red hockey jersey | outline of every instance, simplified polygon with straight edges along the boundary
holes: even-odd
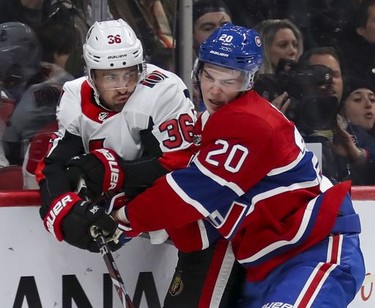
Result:
[[[347,197],[350,185],[346,183],[331,187],[323,187],[321,174],[316,157],[306,149],[303,139],[292,122],[254,91],[249,91],[210,116],[204,124],[199,152],[188,168],[175,171],[158,180],[155,185],[131,201],[125,208],[125,213],[133,229],[140,232],[166,228],[172,235],[174,230],[183,230],[182,227],[202,218],[226,238],[232,241],[233,250],[238,261],[247,267],[250,279],[255,280],[261,279],[276,266],[320,241],[330,233],[342,204],[351,200]],[[194,239],[182,234],[174,241],[187,243]],[[192,250],[196,248],[195,244],[191,243]]]

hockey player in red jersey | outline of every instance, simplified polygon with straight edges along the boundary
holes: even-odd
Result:
[[[207,109],[197,123],[203,127],[199,151],[187,168],[174,171],[157,180],[153,186],[146,190],[113,214],[117,220],[131,228],[133,232],[142,232],[162,229],[177,230],[200,219],[210,224],[231,243],[235,257],[246,269],[248,277],[238,307],[347,307],[361,286],[365,273],[364,262],[359,243],[360,224],[359,217],[354,211],[350,197],[350,182],[344,182],[333,186],[322,178],[316,157],[306,149],[304,142],[295,126],[268,102],[252,90],[253,79],[261,64],[261,42],[255,31],[227,23],[217,30],[201,45],[198,62],[195,68],[195,75],[199,83],[202,97]]]
[[[77,181],[81,176],[86,181],[89,199],[95,200],[104,192],[124,191],[128,200],[152,184],[155,179],[171,170],[187,165],[191,155],[195,114],[186,87],[178,76],[153,65],[144,63],[141,44],[130,27],[123,20],[96,22],[89,30],[83,52],[87,68],[87,76],[68,82],[64,86],[57,112],[59,130],[52,141],[50,151],[38,167],[37,174],[42,199],[41,216],[48,231],[56,236],[59,241],[63,240],[76,247],[97,252],[97,245],[87,229],[94,224],[107,232],[109,238],[115,231],[118,225],[112,218],[104,213],[105,209],[92,202],[82,200],[80,195],[74,192]],[[222,281],[219,293],[214,287],[215,299],[219,302],[228,294],[226,287],[232,268],[242,269],[239,265],[235,266],[231,252],[229,260],[225,259],[226,254],[205,242],[197,247],[202,253],[186,254],[181,253],[185,266],[183,279],[186,286],[183,293],[169,301],[173,294],[168,297],[165,307],[194,307],[201,297],[211,298],[213,292],[202,292],[206,272],[211,271],[210,264],[212,258],[219,262],[226,262],[227,269],[226,273],[217,273],[217,278]],[[200,229],[205,231],[210,229],[219,238],[219,233],[205,222],[199,221],[184,227],[184,234],[193,237],[192,232],[196,232],[200,240]],[[149,233],[153,243],[161,243],[169,236],[163,229]],[[109,241],[110,247],[117,250],[122,244]],[[185,276],[191,273],[195,274],[186,281]],[[191,251],[190,247],[183,250]],[[185,248],[182,242],[180,247]]]

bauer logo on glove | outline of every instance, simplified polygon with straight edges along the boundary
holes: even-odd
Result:
[[[90,200],[95,200],[104,192],[113,190],[117,191],[121,191],[124,183],[125,176],[120,164],[120,160],[116,153],[109,149],[98,149],[86,154],[81,155],[72,159],[68,167],[68,175],[72,190],[75,190],[77,184],[79,179],[82,178],[85,180],[87,187],[87,194]]]

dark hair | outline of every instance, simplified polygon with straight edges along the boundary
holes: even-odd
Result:
[[[305,66],[309,65],[309,61],[312,56],[315,55],[325,55],[327,54],[333,56],[337,61],[340,65],[340,59],[337,51],[334,47],[328,46],[326,47],[317,47],[309,49],[303,53],[299,60],[299,63],[304,66]]]
[[[223,12],[227,13],[232,19],[232,16],[229,9],[223,0],[197,0],[193,5],[193,22],[194,22],[203,15],[207,13],[214,12]]]
[[[47,17],[46,21],[36,30],[36,32],[43,48],[43,60],[52,63],[54,62],[54,53],[61,54],[71,54],[74,50],[80,46],[80,34],[74,24],[74,11],[61,4]]]
[[[355,11],[353,19],[352,24],[354,28],[363,27],[365,27],[368,20],[369,14],[368,10],[370,6],[375,5],[375,0],[363,0],[359,5],[357,8],[357,10]]]
[[[372,84],[369,80],[361,78],[354,77],[350,77],[346,79],[346,85],[342,98],[342,104],[343,104],[349,95],[354,91],[358,89],[363,88],[368,89],[375,93],[375,85]]]

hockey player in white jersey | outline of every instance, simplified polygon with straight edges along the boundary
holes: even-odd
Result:
[[[68,201],[60,215],[67,215],[80,197],[73,193],[66,170],[72,158],[84,153],[92,153],[108,167],[103,186],[89,190],[96,193],[89,196],[94,200],[103,192],[110,190],[121,190],[125,179],[118,171],[119,162],[114,152],[127,161],[144,158],[149,172],[153,172],[153,165],[160,169],[161,165],[154,162],[163,152],[175,152],[190,147],[192,140],[192,131],[195,118],[194,108],[185,85],[178,76],[153,65],[144,63],[142,45],[131,28],[122,20],[97,22],[89,30],[86,43],[83,48],[87,71],[87,76],[65,83],[57,110],[59,129],[51,144],[51,148],[45,158],[38,166],[37,177],[41,192],[42,200],[41,214],[44,218],[49,211],[51,203],[55,203],[63,197]],[[56,220],[45,220],[49,230],[57,229]],[[61,239],[61,234],[56,232],[57,239]],[[92,188],[92,182],[88,182],[88,187]],[[101,151],[103,147],[111,150]],[[129,167],[129,173],[133,170]],[[59,220],[64,216],[58,216]],[[131,181],[131,176],[127,175]]]
[[[124,191],[128,200],[152,184],[154,180],[169,171],[185,166],[189,160],[194,147],[192,143],[195,112],[186,87],[178,76],[151,64],[145,64],[143,57],[142,46],[131,28],[122,20],[97,22],[89,30],[83,51],[87,69],[87,76],[66,83],[63,88],[63,92],[57,111],[59,130],[53,138],[49,152],[39,165],[36,173],[41,193],[42,205],[40,212],[46,229],[60,241],[64,240],[74,246],[91,251],[97,251],[97,246],[90,234],[81,232],[87,226],[95,225],[111,234],[116,231],[117,225],[108,215],[104,215],[105,209],[92,202],[82,200],[80,195],[74,192],[78,178],[83,177],[87,183],[89,200],[96,200],[103,192]],[[200,295],[198,291],[193,299],[190,295],[182,298],[183,304],[193,306],[192,301],[196,301]],[[166,239],[166,233],[162,231],[153,236],[154,242],[160,242]],[[211,248],[201,279],[204,279],[214,250]],[[110,248],[115,249],[122,245],[110,242]],[[196,280],[193,285],[200,285]]]

